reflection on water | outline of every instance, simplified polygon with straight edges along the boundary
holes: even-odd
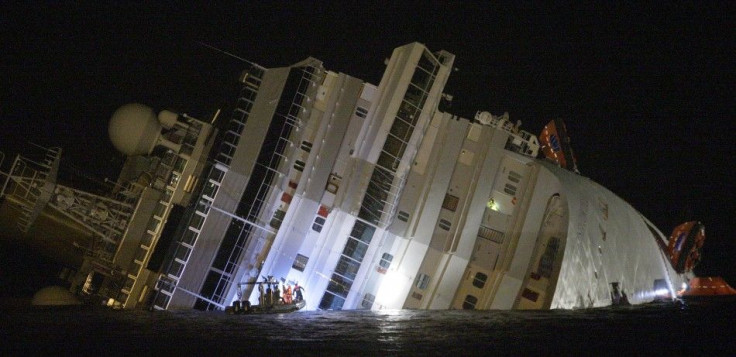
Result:
[[[332,355],[419,355],[558,354],[563,353],[610,354],[624,352],[640,355],[725,353],[734,351],[736,307],[733,303],[714,306],[695,306],[661,305],[566,311],[427,311],[408,310],[375,312],[367,311],[334,311],[302,312],[280,315],[230,315],[214,312],[182,311],[169,312],[119,311],[86,308],[62,309],[27,309],[3,311],[2,332],[6,336],[0,351],[15,354],[77,354],[128,355],[132,353],[193,355],[286,353],[303,356]]]

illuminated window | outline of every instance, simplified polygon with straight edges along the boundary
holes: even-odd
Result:
[[[476,296],[471,295],[467,295],[462,305],[463,309],[470,310],[474,309],[478,300]]]
[[[219,188],[218,184],[212,180],[208,180],[208,181],[204,186],[202,193],[203,196],[208,196],[206,197],[214,198]]]
[[[439,222],[439,227],[444,230],[449,231],[449,230],[451,227],[451,223],[448,221],[444,219],[440,219]]]
[[[303,272],[305,268],[309,258],[300,254],[297,254],[296,258],[293,263],[292,268],[293,268],[299,271]]]
[[[179,181],[180,177],[180,175],[175,172],[172,172],[168,185],[172,187],[176,187]]]
[[[417,277],[416,279],[415,286],[420,289],[423,290],[427,288],[430,278],[430,276],[426,274],[420,273]]]
[[[448,194],[446,194],[442,206],[442,208],[447,209],[453,212],[455,212],[456,211],[459,200],[459,198],[455,196]]]
[[[472,285],[478,288],[483,288],[486,282],[488,277],[486,274],[479,272],[478,271],[475,275]]]

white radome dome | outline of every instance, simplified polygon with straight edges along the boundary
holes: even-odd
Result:
[[[116,149],[124,154],[129,156],[150,154],[158,141],[161,131],[161,126],[152,108],[141,104],[134,103],[125,105],[116,110],[111,117],[108,129],[111,142]]]

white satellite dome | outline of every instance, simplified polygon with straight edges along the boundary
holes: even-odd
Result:
[[[81,305],[82,303],[77,297],[65,288],[58,286],[50,286],[40,290],[34,294],[30,305],[41,306],[56,306],[77,305]]]
[[[152,108],[141,104],[134,103],[122,106],[114,112],[111,118],[108,129],[111,142],[117,150],[129,156],[150,154],[157,142],[161,133],[161,126]]]

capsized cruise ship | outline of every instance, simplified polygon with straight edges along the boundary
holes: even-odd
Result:
[[[43,221],[68,221],[87,238],[73,241],[84,260],[67,273],[71,291],[119,308],[221,310],[237,301],[259,302],[254,283],[266,278],[303,287],[306,310],[373,309],[540,309],[608,306],[625,301],[636,304],[672,297],[689,279],[705,234],[701,223],[693,222],[670,239],[620,197],[578,173],[563,123],[552,120],[539,137],[523,130],[505,114],[498,116],[480,110],[472,119],[442,111],[453,98],[442,91],[453,70],[454,55],[445,51],[434,52],[417,42],[394,49],[378,86],[326,68],[313,57],[287,67],[267,68],[249,63],[239,79],[243,85],[231,111],[200,119],[168,111],[157,113],[142,104],[126,104],[113,114],[108,131],[113,145],[128,157],[113,193],[103,197],[55,183],[61,149],[47,149],[41,161],[17,157],[3,192],[20,217],[18,228],[28,233]]]

